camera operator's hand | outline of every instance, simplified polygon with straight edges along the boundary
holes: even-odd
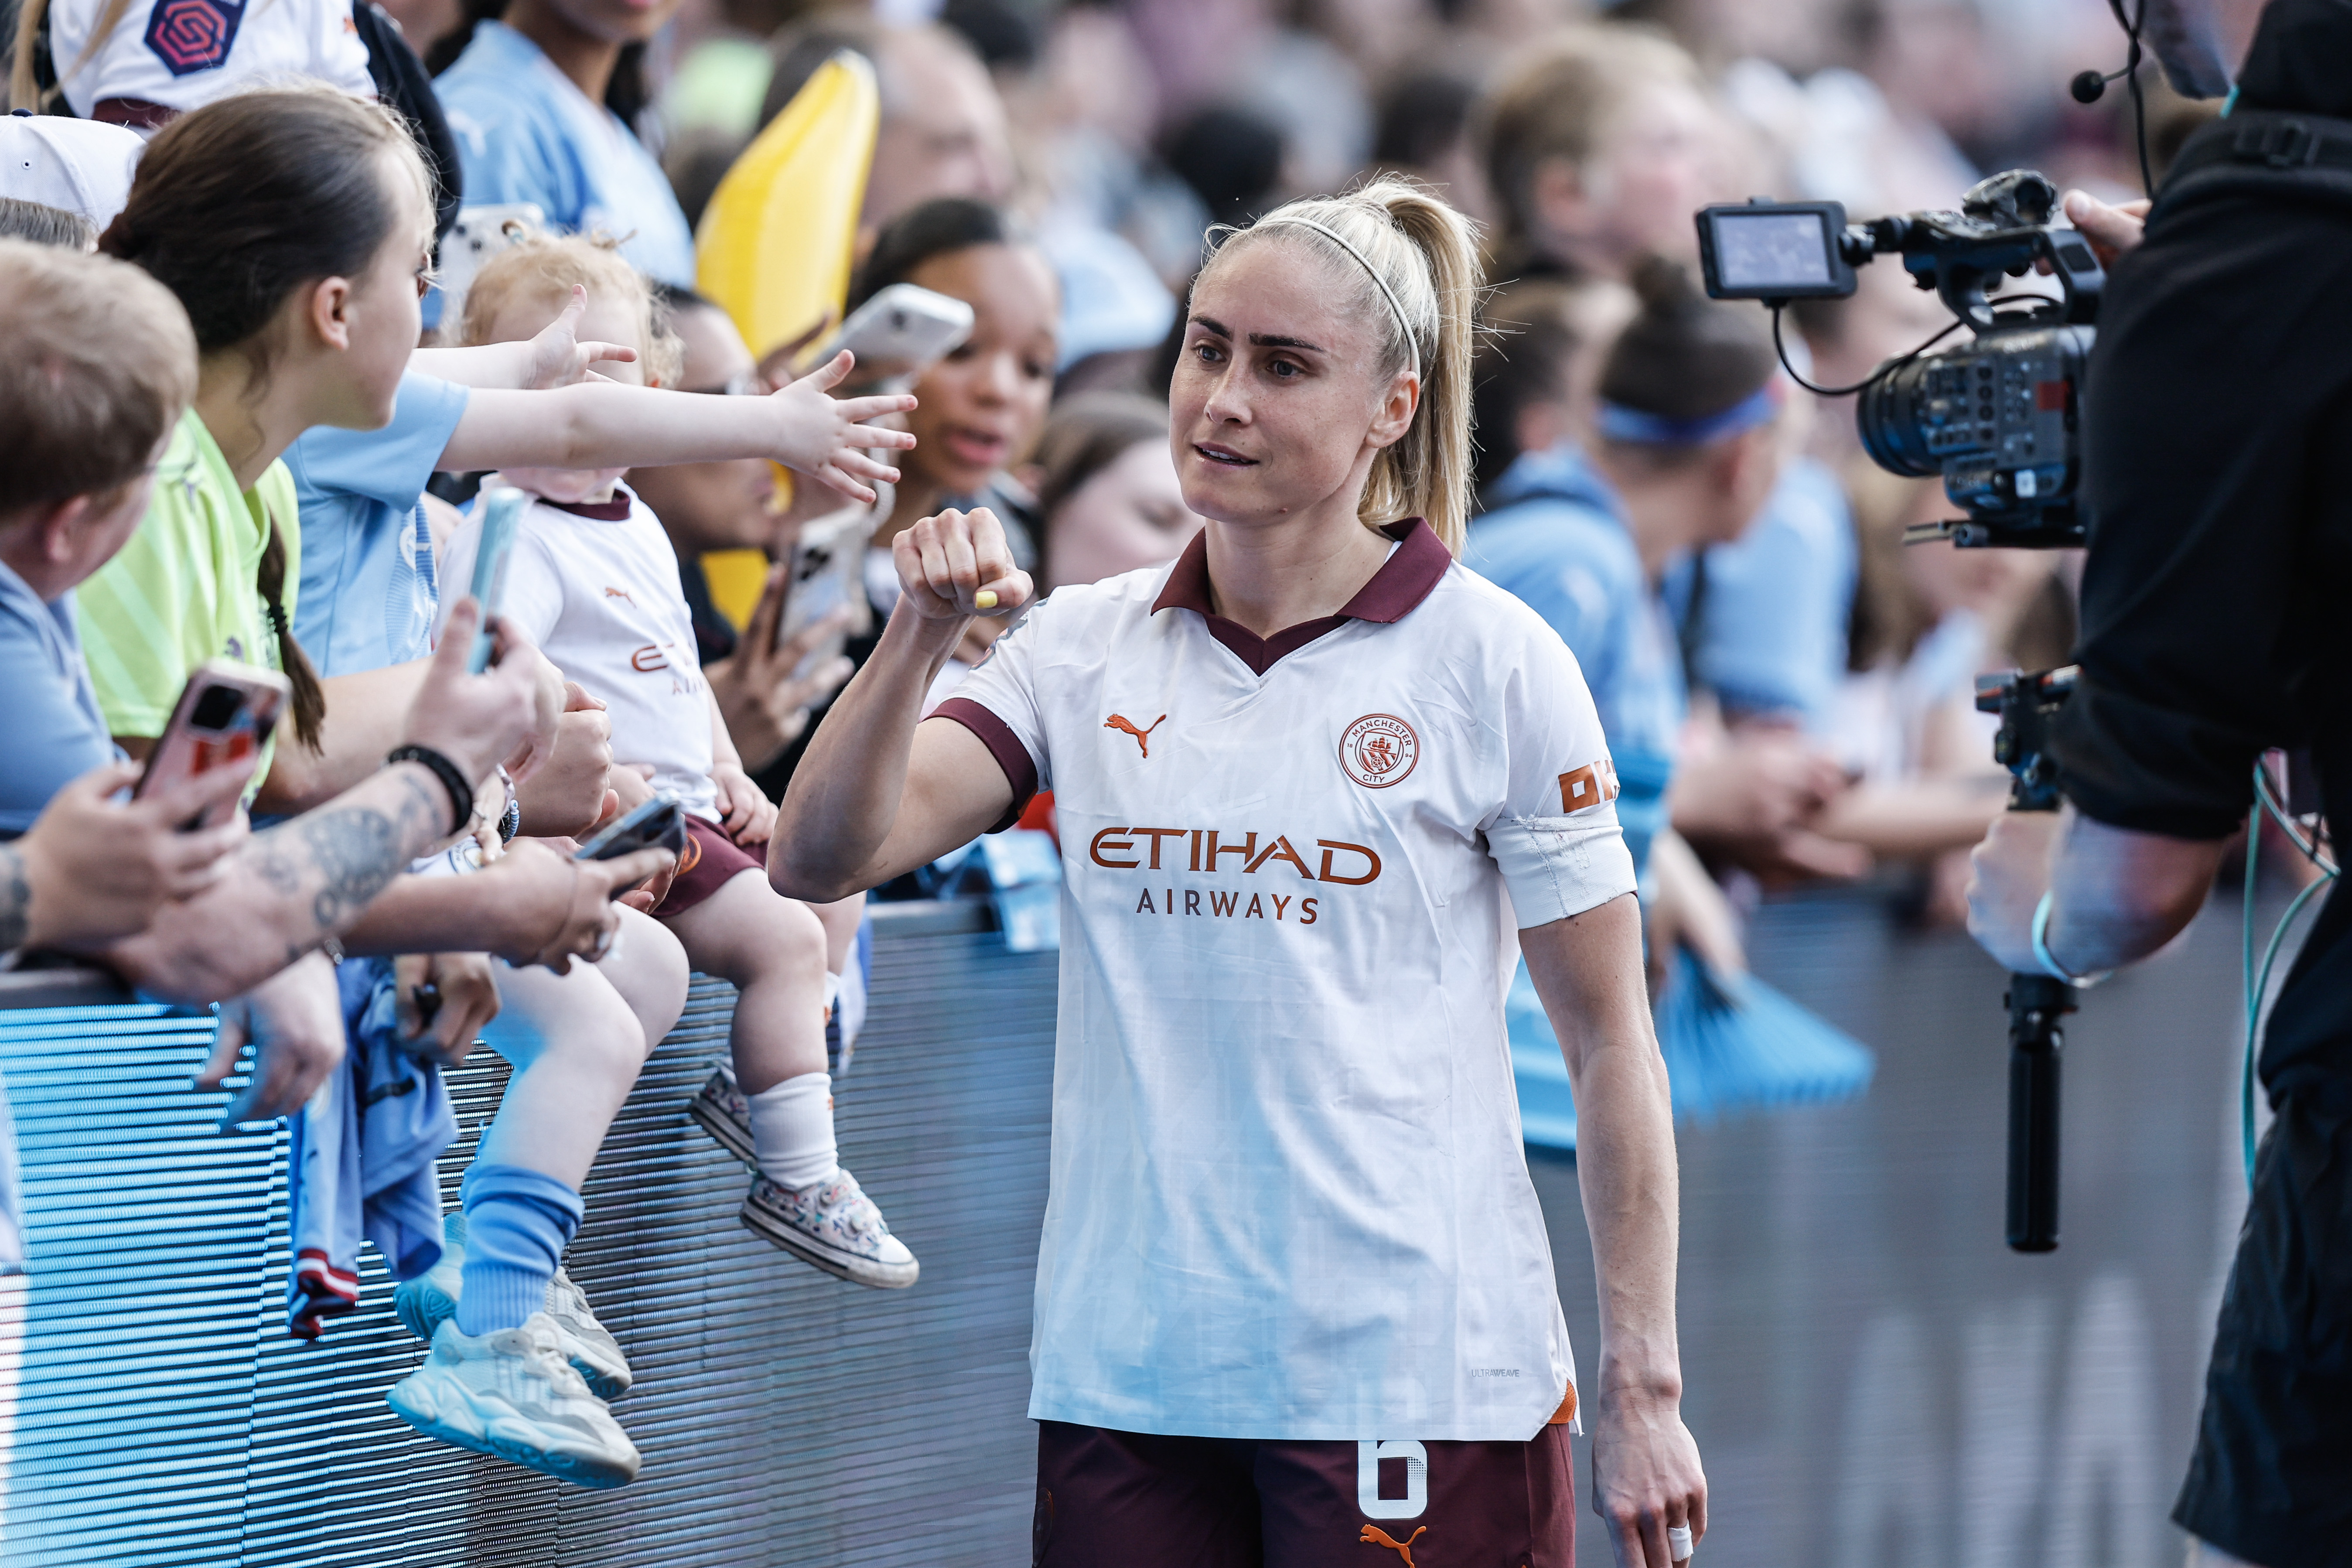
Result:
[[[10,847],[23,868],[27,901],[16,912],[9,945],[84,948],[97,946],[144,931],[163,905],[201,892],[218,879],[227,858],[247,837],[245,815],[236,811],[221,826],[184,834],[177,826],[216,806],[234,804],[251,776],[250,763],[216,767],[175,782],[145,799],[118,803],[111,797],[138,780],[138,763],[107,764],[70,782],[57,793],[28,831]]]
[[[512,936],[498,949],[497,955],[517,968],[541,964],[560,974],[568,973],[574,956],[595,962],[609,952],[620,923],[614,903],[615,895],[674,866],[676,858],[667,849],[648,848],[607,861],[582,862],[549,844],[520,837],[499,861],[483,871],[475,884],[487,896],[500,899],[508,913],[506,924]]]
[[[2137,247],[2143,238],[2145,221],[2152,204],[2145,198],[2119,205],[2109,205],[2078,189],[2066,192],[2061,204],[2065,214],[2087,240],[2103,268],[2112,268],[2120,256]]]
[[[611,725],[604,702],[572,682],[566,682],[554,747],[530,778],[518,777],[517,798],[521,809],[522,833],[534,837],[560,837],[582,835],[597,822],[604,809],[612,764]]]
[[[235,1068],[247,1043],[256,1050],[250,1080],[222,1112],[222,1127],[268,1120],[298,1112],[345,1058],[345,1029],[333,965],[321,954],[313,952],[236,999],[221,1004],[215,1050],[194,1081],[199,1089],[217,1089]]]
[[[2061,836],[2063,815],[2053,811],[2009,811],[2000,816],[1970,857],[1972,875],[1967,889],[1969,932],[1989,953],[2013,973],[2040,973],[2042,967],[2032,952],[2032,923],[2039,901],[2051,886],[2052,857]]]
[[[501,1003],[488,955],[480,953],[405,954],[394,959],[398,1023],[403,1042],[413,1054],[446,1068],[462,1066],[483,1029],[499,1013]],[[421,1004],[420,988],[430,986],[425,994],[434,999],[429,1010]]]
[[[534,648],[513,624],[502,617],[493,624],[495,661],[482,676],[467,673],[467,658],[480,618],[480,605],[469,596],[458,602],[443,628],[432,664],[411,708],[403,733],[404,742],[429,748],[448,758],[477,785],[531,732],[536,723],[541,660],[521,656]]]

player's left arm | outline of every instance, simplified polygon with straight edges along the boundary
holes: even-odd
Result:
[[[1682,1384],[1675,1321],[1678,1185],[1667,1076],[1654,1036],[1643,971],[1639,904],[1627,892],[1579,914],[1521,931],[1520,941],[1532,980],[1561,1045],[1578,1110],[1579,1177],[1599,1284],[1601,1343],[1592,1414],[1594,1511],[1607,1523],[1620,1568],[1672,1568],[1667,1530],[1687,1525],[1695,1541],[1706,1532],[1706,1487],[1697,1449],[1680,1415]]]

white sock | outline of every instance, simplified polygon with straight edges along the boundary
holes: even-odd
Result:
[[[829,992],[843,1047],[846,1049],[854,1045],[866,1017],[868,1001],[864,973],[853,951],[842,974],[833,977]]]
[[[821,1071],[792,1078],[748,1099],[757,1164],[764,1176],[787,1189],[797,1191],[831,1180],[839,1171],[829,1074]]]

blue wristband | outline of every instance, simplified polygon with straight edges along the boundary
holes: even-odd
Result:
[[[2031,936],[2033,956],[2044,973],[2079,989],[2092,987],[2109,976],[2112,971],[2105,971],[2078,977],[2065,971],[2053,956],[2047,944],[2047,927],[2053,902],[2053,891],[2045,891],[2037,904],[2032,922]]]

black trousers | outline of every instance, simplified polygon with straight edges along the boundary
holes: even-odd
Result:
[[[2223,1551],[2265,1568],[2352,1568],[2352,1096],[2313,1091],[2291,1093],[2261,1147],[2246,1220],[2221,1306],[2196,1450],[2173,1516],[2181,1527]]]

